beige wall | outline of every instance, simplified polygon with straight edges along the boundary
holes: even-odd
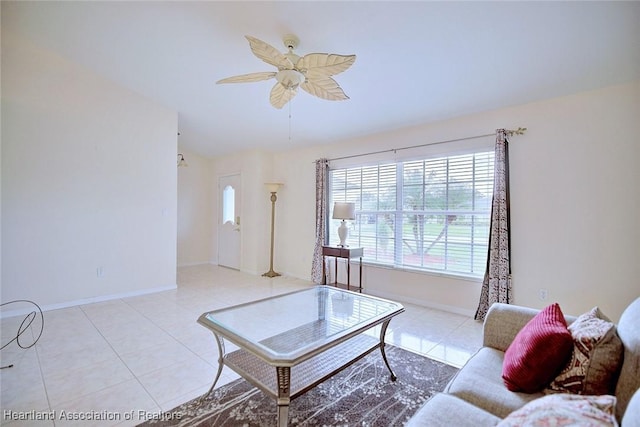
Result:
[[[557,300],[567,313],[579,314],[597,304],[614,319],[631,300],[640,295],[640,264],[637,260],[640,250],[640,228],[635,222],[640,216],[640,171],[636,164],[640,158],[640,82],[629,84],[460,118],[341,143],[274,154],[274,170],[282,171],[285,184],[277,226],[282,232],[278,252],[283,270],[290,275],[308,279],[310,275],[314,224],[314,160],[321,157],[335,157],[488,133],[497,128],[528,127],[526,135],[513,137],[510,145],[512,208],[512,265],[515,303],[540,307]],[[475,311],[480,289],[478,282],[366,266],[362,281],[370,293],[471,314]],[[538,289],[547,289],[549,296],[546,302],[538,298]]]
[[[176,203],[177,175],[176,168],[177,114],[137,94],[127,90],[79,66],[2,32],[2,302],[18,299],[31,299],[47,309],[119,296],[138,294],[176,287]]]
[[[213,162],[209,159],[180,148],[179,152],[183,154],[189,166],[178,168],[177,219],[177,266],[186,266],[214,262],[213,255],[214,200],[217,188],[214,184],[213,173]]]

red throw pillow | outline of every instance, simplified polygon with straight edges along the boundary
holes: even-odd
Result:
[[[503,364],[502,377],[507,388],[511,391],[531,393],[540,391],[551,382],[566,364],[572,352],[573,346],[573,339],[559,305],[555,303],[543,309],[520,330],[514,340],[506,350]]]

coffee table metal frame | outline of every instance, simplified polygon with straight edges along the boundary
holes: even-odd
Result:
[[[401,304],[368,295],[359,294],[323,285],[297,291],[202,314],[198,319],[198,323],[209,329],[213,334],[219,350],[218,370],[210,389],[200,398],[201,400],[212,392],[225,365],[236,372],[250,383],[276,399],[278,410],[278,425],[284,427],[288,422],[288,413],[290,401],[356,362],[376,349],[380,349],[381,354],[393,382],[397,378],[386,357],[384,337],[390,320],[395,316],[405,311]],[[251,309],[251,305],[267,302],[276,302],[282,298],[299,292],[319,292],[327,298],[329,294],[333,296],[369,299],[387,305],[388,309],[372,316],[328,338],[319,339],[314,342],[307,339],[301,347],[292,352],[275,355],[265,349],[261,342],[295,339],[301,328],[283,333],[260,342],[256,342],[238,333],[232,325],[228,325],[215,321],[215,315],[230,310]],[[306,325],[302,328],[306,338],[314,334],[314,329],[323,328],[323,318]],[[381,324],[379,339],[362,333]],[[225,352],[225,338],[240,348],[229,353]],[[326,301],[317,305],[326,308]],[[325,308],[319,308],[319,312],[324,312]]]

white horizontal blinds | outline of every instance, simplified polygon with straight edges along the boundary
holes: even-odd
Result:
[[[483,274],[486,268],[486,262],[488,250],[494,178],[494,151],[476,154],[476,158],[474,178],[474,193],[473,208],[475,213],[473,219],[472,235],[473,251],[472,265],[473,273],[479,275]]]
[[[359,246],[364,248],[366,259],[377,262],[393,264],[395,251],[394,238],[396,202],[396,165],[392,163],[380,165],[362,167],[362,189],[360,201],[360,205],[356,205],[359,212],[356,229],[353,235],[354,239],[358,238]]]
[[[356,221],[349,221],[350,231],[348,245],[365,248],[365,256],[367,260],[389,263],[394,263],[394,221],[396,198],[396,164],[387,164],[341,169],[330,171],[331,210],[334,202],[356,202]],[[337,235],[335,231],[340,224],[340,220],[331,220],[329,241],[332,245],[338,242]]]
[[[356,202],[356,220],[351,226],[349,244],[364,248],[364,258],[368,261],[413,268],[477,275],[481,275],[485,270],[493,181],[493,151],[484,151],[468,154],[334,170],[330,171],[331,205],[336,201]],[[335,230],[339,225],[339,221],[333,220],[331,225],[330,242],[337,242]]]
[[[485,152],[417,161],[403,162],[403,244],[401,264],[405,266],[470,274],[481,274],[484,270],[488,240],[488,221],[492,196],[493,152]]]

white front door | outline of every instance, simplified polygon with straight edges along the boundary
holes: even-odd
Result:
[[[241,230],[241,177],[238,173],[237,175],[224,176],[219,178],[219,189],[218,193],[219,203],[218,242],[218,265],[240,270],[241,260],[240,242]]]

